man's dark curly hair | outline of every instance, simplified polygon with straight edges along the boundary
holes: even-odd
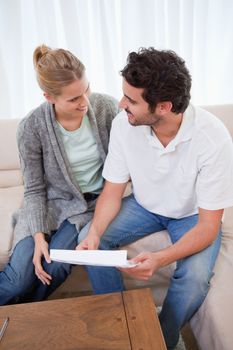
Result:
[[[187,68],[186,68],[184,60],[179,57],[175,52],[168,50],[159,51],[151,47],[149,48],[140,48],[138,52],[130,52],[127,59],[127,64],[121,72],[122,75],[129,84],[137,88],[143,88],[144,90],[142,97],[149,105],[150,110],[153,114],[156,106],[160,102],[168,101],[172,102],[172,112],[177,113],[183,113],[186,109],[190,100],[191,76]]]

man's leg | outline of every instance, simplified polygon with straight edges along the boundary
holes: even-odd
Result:
[[[50,285],[43,285],[41,281],[38,280],[38,284],[36,289],[32,297],[32,301],[40,301],[45,299],[56,289],[63,283],[71,271],[72,265],[64,263],[56,262],[47,263],[44,259],[43,262],[43,267],[46,272],[51,275],[52,279]],[[77,239],[78,233],[76,228],[74,224],[69,223],[66,219],[61,225],[57,231],[52,235],[51,240],[49,244],[49,249],[67,249],[74,250],[77,244]]]
[[[178,341],[180,330],[186,322],[188,322],[193,315],[198,309],[204,300],[209,290],[209,283],[212,276],[212,271],[219,251],[221,240],[221,234],[219,233],[218,237],[213,243],[213,244],[202,251],[189,257],[177,261],[177,267],[171,280],[169,288],[163,306],[161,313],[159,317],[166,344],[168,349],[174,349]],[[167,228],[173,243],[174,243],[196,224],[199,216],[195,215],[193,216],[177,220],[170,220]]]
[[[5,267],[4,271],[0,272],[0,305],[4,305],[8,303],[18,301],[19,297],[24,296],[27,292],[31,290],[36,281],[36,277],[34,271],[34,266],[32,261],[34,252],[34,242],[33,237],[29,236],[20,241],[16,246],[10,259],[9,263]]]
[[[109,226],[102,237],[99,249],[105,250],[118,248],[137,240],[142,237],[157,231],[163,230],[164,226],[159,221],[158,217],[146,210],[137,203],[133,195],[132,195],[123,199],[121,210],[116,218]],[[123,280],[120,272],[118,269],[110,267],[102,267],[86,266],[93,290],[95,294],[110,293],[124,290]],[[81,231],[79,237],[79,242],[81,242],[87,232],[87,228],[84,228],[84,231]]]

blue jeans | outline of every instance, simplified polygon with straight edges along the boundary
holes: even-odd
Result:
[[[0,305],[4,305],[10,303],[26,301],[40,301],[46,299],[59,285],[63,283],[66,278],[71,271],[71,265],[57,262],[52,262],[49,264],[43,259],[42,264],[45,271],[53,277],[50,285],[43,285],[41,281],[35,276],[34,266],[32,261],[34,252],[34,240],[32,236],[29,236],[20,241],[15,248],[9,262],[5,267],[4,271],[0,272]],[[69,223],[66,219],[61,225],[58,230],[51,235],[49,243],[49,249],[76,249],[78,233],[76,229],[75,225]]]
[[[212,271],[219,251],[221,240],[221,232],[211,246],[198,253],[177,261],[177,266],[171,279],[169,288],[159,317],[166,344],[168,349],[172,349],[176,346],[179,336],[179,332],[183,325],[190,320],[193,315],[198,309],[204,300],[209,290],[209,283],[212,275]],[[132,242],[152,233],[167,229],[173,244],[178,240],[190,229],[198,222],[198,214],[180,219],[174,219],[154,214],[146,210],[137,203],[133,195],[131,196],[124,198],[120,212],[116,218],[109,226],[102,237],[100,245],[100,249],[114,249]],[[120,271],[114,268],[86,266],[95,294],[115,292],[124,290],[123,280]],[[87,228],[79,236],[79,242],[83,239]]]

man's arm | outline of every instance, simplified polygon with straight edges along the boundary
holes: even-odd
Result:
[[[106,180],[104,188],[97,201],[94,215],[93,220],[88,233],[87,237],[78,245],[76,249],[97,249],[98,247],[100,238],[108,226],[111,222],[117,215],[121,207],[121,203],[123,195],[127,185],[127,183],[112,183]]]
[[[199,252],[209,246],[216,238],[220,228],[221,220],[223,213],[223,209],[217,210],[206,210],[199,208],[199,218],[198,223],[173,245],[154,253],[149,252],[140,254],[130,261],[134,263],[139,263],[138,267],[127,269],[122,269],[122,270],[135,278],[145,280],[149,279],[158,269],[176,261]]]

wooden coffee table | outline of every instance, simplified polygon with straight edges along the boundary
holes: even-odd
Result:
[[[9,323],[0,345],[0,350],[88,350],[108,350],[112,349],[123,350],[165,350],[166,348],[155,309],[150,290],[148,289],[140,289],[120,293],[55,300],[33,303],[5,306],[0,307],[0,326],[3,322],[4,318],[9,317]]]

